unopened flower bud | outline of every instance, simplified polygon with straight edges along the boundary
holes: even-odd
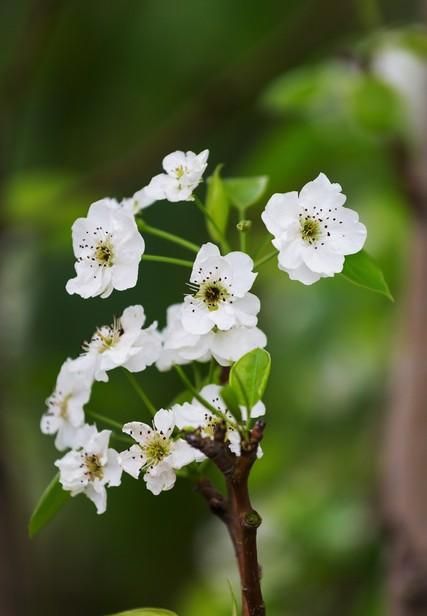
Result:
[[[239,231],[242,232],[246,232],[250,229],[252,225],[252,221],[250,220],[242,220],[238,222],[236,226]]]

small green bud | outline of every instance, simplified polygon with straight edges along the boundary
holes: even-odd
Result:
[[[244,525],[250,528],[256,528],[260,526],[262,522],[262,519],[260,515],[254,510],[251,511],[245,514],[244,519]]]
[[[250,229],[252,225],[252,221],[250,220],[242,220],[238,222],[236,226],[239,231],[242,232],[246,232]]]

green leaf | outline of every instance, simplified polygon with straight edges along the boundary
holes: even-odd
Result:
[[[210,237],[216,242],[221,242],[226,231],[229,217],[230,202],[226,192],[224,183],[220,175],[222,165],[218,165],[215,170],[212,176],[208,178],[207,182],[208,186],[206,200],[206,210],[210,218],[207,221],[207,227]]]
[[[392,301],[394,300],[382,271],[375,261],[363,250],[358,253],[346,257],[342,276],[352,283],[383,295]]]
[[[70,492],[64,491],[59,481],[59,473],[57,473],[45,490],[37,504],[35,509],[30,519],[28,530],[31,538],[35,536],[43,527],[49,523],[58,512],[66,503],[70,498]]]
[[[225,189],[232,205],[238,209],[243,211],[247,208],[255,204],[264,194],[268,183],[268,176],[253,176],[255,177],[239,178],[231,178],[224,180]]]
[[[130,610],[110,615],[111,616],[179,616],[174,612],[159,608],[136,608],[138,609]]]
[[[234,416],[240,418],[241,416],[239,405],[239,402],[237,394],[233,388],[229,385],[226,385],[221,389],[220,394],[227,407],[231,412]]]
[[[254,349],[238,360],[232,367],[230,373],[230,384],[235,393],[240,404],[250,408],[251,409],[262,397],[268,381],[271,365],[271,359],[269,353],[263,349]]]

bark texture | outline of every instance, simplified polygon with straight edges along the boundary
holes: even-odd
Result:
[[[257,421],[247,440],[242,440],[242,447],[241,456],[235,456],[229,449],[225,439],[226,433],[226,425],[219,424],[216,429],[214,439],[202,437],[199,431],[187,435],[187,441],[194,447],[200,450],[213,461],[225,477],[227,489],[227,497],[222,496],[207,478],[199,480],[197,487],[206,500],[212,512],[222,520],[227,528],[233,544],[240,574],[242,601],[242,616],[265,616],[265,607],[261,591],[260,574],[257,552],[257,529],[261,523],[261,519],[259,515],[253,508],[250,501],[248,483],[251,468],[256,459],[258,446],[263,436],[264,421]]]

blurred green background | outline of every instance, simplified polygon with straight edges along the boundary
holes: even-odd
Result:
[[[154,497],[128,476],[120,489],[110,489],[107,514],[97,517],[91,502],[78,497],[34,540],[27,539],[26,525],[33,506],[53,474],[54,442],[39,432],[39,420],[63,359],[78,355],[81,341],[131,303],[143,303],[149,319],[164,322],[166,306],[181,299],[188,272],[149,263],[143,265],[138,287],[105,300],[68,296],[63,286],[74,270],[69,227],[92,201],[107,195],[122,198],[142,187],[160,168],[161,157],[174,149],[211,150],[209,169],[224,161],[224,175],[269,174],[269,192],[295,190],[322,171],[343,185],[349,206],[359,211],[369,230],[367,247],[382,266],[397,300],[395,304],[336,278],[308,287],[291,281],[270,262],[257,282],[256,291],[262,298],[261,326],[267,333],[274,366],[266,398],[268,426],[263,457],[252,474],[253,502],[264,518],[259,538],[265,596],[270,616],[384,615],[384,557],[378,507],[378,464],[391,354],[405,270],[408,229],[407,206],[393,168],[389,145],[409,132],[403,101],[387,85],[359,70],[375,50],[371,43],[380,29],[398,29],[421,21],[419,1],[389,0],[379,7],[369,0],[263,0],[135,0],[82,2],[17,0],[0,5],[0,174],[1,182],[0,313],[1,317],[0,578],[0,613],[4,616],[102,616],[125,608],[152,605],[173,609],[181,616],[231,616],[229,580],[237,591],[235,567],[225,531],[210,515],[190,485],[180,480],[173,491]],[[120,421],[147,417],[119,371],[106,384],[95,385],[93,408]],[[147,221],[200,242],[207,237],[201,217],[192,205],[159,203],[147,211]],[[173,375],[147,370],[141,380],[159,406],[167,404],[180,389]],[[148,252],[182,256],[181,252],[147,237]],[[260,224],[249,241],[252,248],[265,238]],[[262,203],[250,213],[258,219]]]

